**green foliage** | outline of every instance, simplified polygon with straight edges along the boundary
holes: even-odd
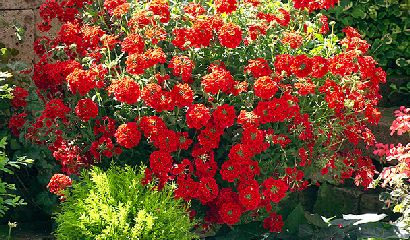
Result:
[[[28,79],[26,75],[18,74],[28,66],[24,62],[16,61],[15,59],[19,53],[16,49],[7,48],[3,43],[0,43],[0,137],[7,136],[8,144],[6,153],[10,160],[19,162],[20,156],[27,156],[27,158],[34,159],[35,163],[26,171],[21,171],[11,177],[10,182],[15,183],[17,188],[16,193],[23,197],[28,203],[26,210],[38,216],[37,209],[49,216],[57,204],[57,198],[48,192],[45,187],[53,173],[58,172],[58,167],[55,161],[51,161],[52,157],[47,148],[35,146],[24,139],[23,134],[20,137],[12,136],[8,128],[8,121],[13,113],[19,113],[18,110],[11,111],[12,87],[16,85],[24,86]],[[35,94],[30,94],[27,100],[28,104],[26,111],[31,112],[38,111],[40,101]],[[21,215],[13,217],[20,221],[28,216]],[[32,93],[31,89],[28,90]]]
[[[394,83],[390,85],[391,90],[391,94],[396,93],[398,93],[406,95],[410,95],[410,81],[405,85],[401,86],[397,86],[397,84],[394,84]]]
[[[2,125],[5,125],[5,120],[9,117],[10,113],[9,111],[10,105],[10,101],[12,98],[12,89],[10,86],[10,80],[11,80],[13,76],[9,71],[10,70],[7,66],[7,64],[11,56],[13,56],[13,52],[11,49],[5,48],[0,42],[0,119],[1,119],[0,123],[0,127],[5,127]]]
[[[313,239],[317,240],[324,239],[407,239],[410,235],[395,225],[381,221],[387,216],[384,214],[343,215],[343,218],[337,219],[332,218],[328,219],[319,215],[306,212],[305,211],[304,216],[308,224],[300,225],[298,231],[298,237],[283,237],[286,239]]]
[[[7,210],[12,207],[25,204],[23,200],[18,196],[12,193],[12,191],[16,190],[15,185],[3,181],[2,177],[0,177],[0,217],[3,217]],[[12,168],[19,169],[21,165],[26,165],[32,163],[32,159],[27,159],[23,157],[19,158],[15,161],[10,161],[5,152],[7,141],[6,137],[3,137],[0,141],[0,171],[2,175],[7,174],[14,174]]]
[[[408,17],[410,9],[410,2],[399,0],[359,0],[355,1],[347,0],[342,0],[338,7],[325,12],[325,14],[329,16],[330,20],[334,20],[342,24],[342,27],[351,26],[357,28],[363,36],[372,46],[370,50],[370,55],[374,57],[388,74],[393,75],[410,75],[410,43],[408,40],[410,36],[410,20]]]
[[[358,205],[359,193],[351,189],[347,188],[339,188],[331,187],[331,185],[326,184],[322,184],[319,189],[318,196],[314,207],[314,211],[319,214],[329,217],[334,216],[340,216],[344,213],[356,213],[358,209]]]
[[[382,221],[386,216],[385,214],[379,214],[345,215],[341,218],[327,218],[317,214],[312,214],[304,210],[301,205],[297,205],[287,218],[283,232],[278,234],[274,233],[266,233],[266,230],[262,228],[262,224],[255,222],[241,225],[233,230],[223,234],[219,234],[213,239],[220,240],[247,240],[251,239],[266,240],[273,240],[277,239],[290,240],[299,240],[310,239],[314,240],[333,239],[408,239],[409,233],[405,231],[398,226]]]
[[[0,138],[0,218],[4,216],[7,210],[11,208],[20,205],[25,205],[24,201],[20,197],[13,193],[16,189],[15,185],[5,182],[4,179],[5,176],[14,174],[13,169],[19,169],[22,165],[26,165],[32,163],[33,161],[24,157],[17,157],[16,160],[10,160],[6,153],[7,137],[6,138],[3,133]],[[0,116],[2,120],[0,123],[0,127],[3,127],[4,123],[3,120],[7,119],[8,116],[9,100],[13,98],[11,92],[12,90],[7,82],[14,75],[4,70],[10,70],[10,68],[7,64],[11,57],[17,54],[13,50],[6,48],[0,44]]]
[[[66,200],[62,204],[61,212],[57,214],[56,219],[58,226],[56,233],[57,239],[68,240],[82,239],[80,240],[116,239],[192,239],[196,237],[191,231],[195,223],[190,220],[186,208],[181,201],[174,199],[170,186],[166,186],[162,191],[153,190],[153,185],[145,186],[141,185],[142,173],[137,173],[130,167],[113,167],[105,172],[97,168],[92,169],[89,173],[84,173],[82,181],[74,183],[71,190],[67,191]]]

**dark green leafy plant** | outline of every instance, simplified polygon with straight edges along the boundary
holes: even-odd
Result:
[[[0,177],[0,218],[3,217],[6,212],[9,208],[14,207],[25,204],[23,200],[18,196],[12,193],[12,191],[16,190],[15,185],[3,181],[3,174],[14,174],[13,169],[19,169],[21,165],[26,165],[32,163],[32,159],[26,159],[25,157],[21,157],[14,161],[10,161],[5,152],[5,148],[7,143],[7,138],[3,137],[0,141]]]
[[[181,201],[174,199],[171,186],[167,186],[161,191],[153,191],[153,185],[144,186],[140,183],[144,175],[135,171],[130,167],[113,167],[105,172],[98,168],[94,168],[88,173],[83,173],[83,180],[73,184],[72,189],[66,192],[66,200],[62,204],[61,212],[56,217],[58,227],[56,231],[57,238],[62,240],[112,239],[192,239],[196,237],[191,231],[195,223],[189,219],[187,209]]]
[[[287,218],[283,232],[279,234],[267,233],[258,223],[254,222],[242,225],[240,228],[236,228],[224,234],[209,238],[209,240],[229,240],[233,239],[238,240],[247,240],[251,239],[266,240],[284,239],[294,240],[315,239],[313,240],[334,239],[374,239],[407,239],[410,237],[409,233],[404,230],[399,226],[383,221],[386,216],[385,214],[381,214],[343,215],[343,218],[327,218],[316,214],[312,214],[304,210],[301,205],[297,205]]]
[[[372,46],[370,50],[370,55],[374,57],[389,75],[410,75],[410,44],[408,40],[410,35],[410,20],[408,17],[410,9],[410,2],[399,0],[359,0],[355,1],[347,0],[341,0],[339,6],[326,12],[330,19],[342,24],[342,27],[351,26],[357,28],[363,36]]]
[[[27,165],[33,162],[31,159],[27,159],[24,157],[19,157],[14,161],[9,159],[6,153],[7,137],[1,135],[0,140],[0,218],[4,216],[7,210],[11,208],[16,206],[25,204],[22,198],[12,192],[16,190],[15,185],[5,182],[4,179],[5,175],[10,174],[10,175],[14,174],[13,169],[19,169],[23,165]],[[8,103],[10,99],[12,99],[11,89],[5,81],[13,76],[8,72],[4,72],[0,71],[0,102],[2,106],[7,106],[10,104],[3,104],[3,102]],[[0,57],[2,61],[10,51],[5,48],[1,48],[1,52]],[[5,113],[0,108],[0,116],[4,117]]]
[[[24,112],[36,112],[39,106],[40,101],[35,94],[32,94],[32,89],[26,87],[27,76],[20,73],[28,67],[26,63],[15,60],[19,53],[16,49],[9,48],[0,42],[0,137],[7,137],[8,143],[6,150],[6,154],[11,161],[18,161],[19,156],[25,156],[36,161],[25,171],[20,171],[10,176],[8,182],[13,183],[17,189],[16,193],[24,198],[27,201],[28,207],[18,209],[18,211],[24,211],[25,214],[9,212],[15,221],[23,221],[27,219],[27,215],[34,214],[37,218],[41,218],[39,214],[49,217],[57,204],[57,198],[48,192],[45,187],[53,173],[59,170],[55,162],[50,160],[53,157],[48,153],[48,149],[33,145],[24,139],[24,132],[17,136],[12,135],[8,127],[9,121],[13,114],[17,114],[21,113],[20,109],[12,109],[10,100],[13,98],[13,87],[17,85],[22,86],[27,89],[30,93],[27,99],[27,108]]]
[[[394,83],[390,85],[391,90],[391,94],[396,93],[398,93],[403,94],[408,96],[409,94],[410,96],[410,81],[405,85],[401,86],[397,86],[397,84],[394,84]]]

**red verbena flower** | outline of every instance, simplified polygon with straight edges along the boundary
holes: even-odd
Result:
[[[275,213],[273,213],[263,221],[263,227],[271,232],[281,232],[284,225],[284,223],[281,215],[279,215],[274,212]]]
[[[8,125],[8,126],[14,136],[18,136],[20,132],[20,130],[24,125],[26,122],[26,117],[28,116],[25,112],[18,114],[13,114],[10,119]]]
[[[132,79],[126,76],[121,79],[115,80],[114,80],[111,85],[107,88],[109,94],[115,96],[117,100],[128,104],[132,104],[136,103],[139,99],[140,95],[140,87],[138,83]]]
[[[224,46],[228,48],[236,48],[241,44],[242,40],[242,31],[240,27],[234,23],[230,22],[225,24],[220,28],[218,35],[219,42],[220,42],[222,46]]]
[[[23,88],[19,87],[15,87],[12,92],[13,98],[11,101],[11,103],[14,108],[25,107],[27,104],[26,99],[29,95],[29,92]]]
[[[231,106],[227,104],[223,104],[223,105],[217,107],[213,113],[212,115],[214,123],[217,125],[222,129],[230,127],[233,125],[236,117],[234,106]]]
[[[75,67],[74,71],[67,76],[67,82],[69,86],[70,91],[71,91],[73,95],[78,93],[82,96],[86,95],[88,92],[97,86],[95,81],[97,76],[94,71],[87,70],[83,70]]]
[[[189,14],[193,17],[196,17],[200,15],[203,15],[206,11],[201,4],[193,2],[189,2],[184,8],[185,13]]]
[[[190,58],[186,56],[174,56],[171,60],[168,66],[169,68],[173,69],[173,74],[176,76],[181,76],[183,81],[187,83],[191,83],[192,81],[192,73],[193,69],[195,66],[192,60],[188,59]]]
[[[303,45],[303,38],[300,34],[293,32],[284,32],[283,34],[284,36],[281,41],[284,44],[289,44],[290,47],[294,49],[296,49]]]
[[[218,94],[219,91],[230,94],[229,93],[233,90],[235,83],[235,81],[232,76],[230,72],[220,66],[215,66],[211,67],[211,73],[207,75],[203,76],[201,83],[204,88],[204,91],[208,93],[214,94]]]
[[[288,185],[282,180],[278,179],[278,180],[271,178],[267,178],[263,183],[265,190],[264,189],[263,194],[268,200],[269,198],[272,202],[279,203],[286,195],[286,193],[288,189]]]
[[[255,95],[265,100],[270,99],[275,96],[275,95],[278,90],[277,84],[272,78],[268,76],[263,76],[265,77],[261,77],[256,80],[254,86],[254,91]]]
[[[134,147],[138,145],[141,139],[141,133],[138,129],[138,125],[134,122],[130,122],[125,124],[120,125],[116,131],[115,135],[114,135],[119,145],[129,149]]]
[[[186,116],[186,121],[189,128],[194,128],[199,129],[203,127],[207,124],[211,117],[209,109],[202,104],[195,104],[188,108],[188,110]]]
[[[269,76],[272,72],[272,71],[269,66],[267,60],[263,58],[259,58],[257,59],[251,60],[250,59],[248,65],[245,67],[244,71],[252,74],[254,78],[258,78],[264,76]]]
[[[231,202],[227,202],[223,204],[219,210],[219,214],[224,222],[225,223],[229,225],[232,225],[238,222],[239,222],[242,213],[241,208],[241,207],[239,204]]]
[[[131,54],[142,54],[144,51],[145,44],[144,40],[140,35],[136,34],[130,34],[125,38],[121,44],[122,51]]]
[[[256,209],[259,205],[261,199],[261,195],[258,188],[254,186],[248,186],[244,188],[239,190],[239,200],[242,205],[247,209],[245,210],[252,210]]]
[[[47,186],[50,192],[59,196],[64,196],[63,192],[61,191],[72,185],[72,181],[70,177],[66,175],[62,174],[54,174],[50,180]]]
[[[78,117],[83,121],[86,122],[93,118],[97,117],[98,113],[98,108],[97,104],[92,101],[91,99],[87,98],[85,99],[83,99],[79,100],[75,108],[75,112]]]
[[[225,13],[229,14],[236,10],[237,8],[237,0],[215,0],[214,2],[216,9],[218,13]]]

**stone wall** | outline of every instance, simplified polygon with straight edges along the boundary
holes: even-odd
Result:
[[[46,0],[0,0],[0,43],[4,43],[9,48],[15,48],[20,52],[18,59],[30,63],[34,60],[33,45],[34,39],[43,34],[36,29],[37,23],[41,21],[38,13],[38,9],[41,3]],[[24,34],[22,34],[22,41],[19,41],[16,35],[16,26],[24,29]]]

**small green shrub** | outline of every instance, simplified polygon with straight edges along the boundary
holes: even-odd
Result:
[[[187,209],[181,201],[174,199],[170,186],[166,186],[162,191],[153,191],[151,186],[145,186],[141,185],[142,173],[137,173],[130,167],[122,168],[114,167],[105,172],[98,168],[94,168],[90,172],[83,175],[83,180],[73,184],[72,189],[66,192],[66,200],[62,204],[61,212],[55,217],[58,225],[56,232],[57,239],[65,239],[72,240],[79,239],[83,240],[116,239],[191,239],[196,237],[191,231],[195,223],[190,221]]]

